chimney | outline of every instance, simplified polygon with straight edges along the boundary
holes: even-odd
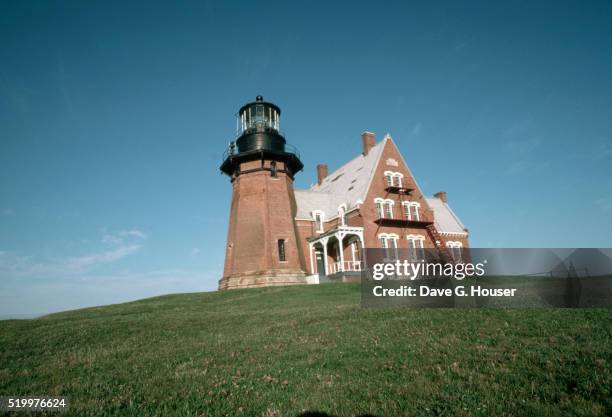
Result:
[[[318,164],[317,166],[317,170],[318,184],[320,185],[327,176],[328,174],[328,168],[327,164]]]
[[[441,200],[442,202],[447,203],[448,203],[447,197],[447,193],[442,191],[434,194],[434,198],[435,197]]]
[[[371,132],[366,131],[362,133],[361,138],[362,136],[363,152],[364,156],[368,155],[369,151],[375,146],[376,142],[375,134]]]

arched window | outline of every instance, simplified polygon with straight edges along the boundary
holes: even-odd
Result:
[[[375,198],[374,201],[376,209],[377,218],[381,219],[385,217],[385,200],[381,198]]]
[[[386,211],[386,217],[390,219],[394,218],[393,217],[393,207],[394,203],[393,200],[387,199],[386,201],[385,199]]]
[[[375,202],[377,218],[382,219],[384,218],[393,219],[393,207],[395,203],[393,200],[389,199],[375,198],[374,202]]]
[[[424,260],[425,257],[424,246],[425,237],[420,235],[409,235],[407,236],[410,258],[414,261]]]
[[[387,186],[393,186],[393,179],[394,181],[393,173],[389,171],[385,171],[384,175]]]
[[[420,207],[420,203],[416,202],[407,202],[407,201],[402,203],[403,208],[403,212],[405,219],[409,220],[413,220],[417,221],[420,220],[420,215],[419,211]]]
[[[455,262],[461,262],[462,256],[461,251],[462,247],[462,243],[458,241],[448,241],[447,240],[446,245],[450,252],[452,257]]]
[[[390,259],[398,259],[398,242],[399,236],[394,233],[386,234],[388,233],[382,233],[378,235],[381,244],[381,248],[385,249],[385,258]]]
[[[399,172],[385,171],[384,174],[386,183],[388,187],[402,187],[403,178],[403,174]]]

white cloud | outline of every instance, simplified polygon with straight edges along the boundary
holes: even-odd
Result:
[[[103,236],[101,241],[106,244],[113,245],[118,245],[123,244],[126,240],[130,240],[134,241],[136,240],[141,241],[147,239],[147,234],[139,230],[135,229],[129,230],[123,230],[116,232],[112,233],[108,233]]]
[[[62,278],[90,272],[99,266],[116,262],[137,252],[142,248],[142,242],[148,236],[140,230],[133,229],[131,230],[124,230],[114,233],[107,233],[102,237],[101,242],[111,246],[85,255],[46,259],[37,259],[31,256],[23,256],[11,251],[0,251],[0,277],[13,278]]]
[[[113,245],[117,245],[123,243],[123,239],[116,235],[112,234],[105,234],[102,239],[102,243]]]
[[[144,240],[148,237],[145,233],[141,231],[136,229],[131,229],[133,230],[123,230],[118,232],[119,235],[125,237],[133,237]]]
[[[68,270],[77,271],[82,271],[94,267],[98,265],[117,261],[141,249],[141,245],[130,245],[128,246],[123,246],[116,249],[79,257],[75,257],[67,259],[63,263]]]

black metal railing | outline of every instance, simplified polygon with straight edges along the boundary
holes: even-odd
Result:
[[[225,161],[228,157],[233,156],[240,154],[237,146],[234,142],[230,142],[230,146],[228,146],[222,156],[222,161]],[[299,159],[301,159],[300,153],[297,147],[288,143],[284,143],[284,152],[293,154]],[[264,151],[275,152],[267,149],[263,148],[249,151],[248,153],[254,153]]]

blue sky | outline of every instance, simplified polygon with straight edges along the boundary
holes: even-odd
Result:
[[[231,189],[229,181],[219,173],[220,157],[235,130],[234,114],[240,106],[259,94],[283,108],[282,127],[289,142],[300,148],[305,168],[296,178],[298,188],[314,182],[316,163],[328,163],[333,170],[360,152],[360,132],[371,129],[380,138],[390,132],[427,195],[446,190],[453,207],[470,229],[472,247],[612,247],[612,3],[608,2],[372,2],[347,4],[274,2],[0,2],[0,315],[33,314],[135,299],[164,293],[213,290],[221,274]]]

